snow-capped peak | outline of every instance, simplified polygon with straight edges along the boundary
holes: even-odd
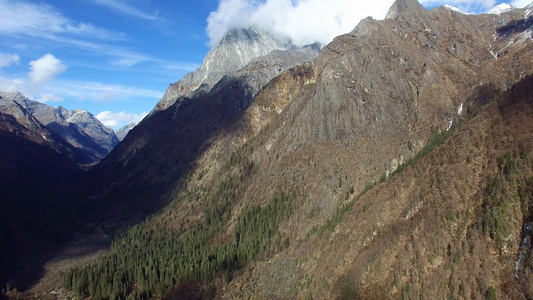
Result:
[[[445,8],[451,11],[457,12],[463,14],[469,15],[469,13],[463,11],[456,7],[446,4],[445,3],[444,8]]]
[[[503,3],[496,6],[492,9],[487,12],[490,14],[500,15],[501,14],[509,11],[515,9],[515,7],[507,3]]]

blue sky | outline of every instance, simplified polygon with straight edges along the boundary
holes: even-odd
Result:
[[[327,43],[335,36],[349,31],[364,17],[371,15],[378,19],[383,18],[393,1],[389,0],[361,1],[349,0],[170,0],[0,0],[0,91],[18,90],[31,99],[41,101],[55,107],[60,105],[68,109],[83,108],[98,116],[106,125],[116,129],[132,121],[137,121],[150,111],[161,98],[169,84],[177,81],[185,74],[196,69],[202,62],[211,45],[215,45],[227,28],[234,26],[258,25],[271,30],[300,44],[317,41]],[[502,1],[488,0],[455,0],[451,1],[423,0],[422,4],[429,8],[448,3],[473,13],[486,11]],[[528,0],[513,0],[512,4],[523,7]]]

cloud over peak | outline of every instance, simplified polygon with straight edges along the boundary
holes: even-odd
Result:
[[[332,41],[334,37],[349,32],[363,19],[370,16],[376,19],[383,19],[395,0],[377,0],[371,1],[353,0],[220,0],[218,8],[208,16],[208,22],[206,31],[210,41],[211,46],[216,46],[228,29],[251,26],[258,27],[281,38],[287,39],[300,46],[316,42],[327,44]],[[423,5],[430,8],[447,4],[455,6],[468,13],[477,14],[486,12],[500,2],[496,0],[418,0]],[[509,2],[516,7],[522,7],[531,0],[513,0]]]
[[[207,32],[212,47],[220,41],[227,30],[232,28],[239,27],[255,26],[267,31],[281,38],[289,39],[296,45],[303,45],[318,42],[324,44],[329,43],[334,37],[351,31],[361,19],[370,16],[379,19],[383,19],[394,0],[363,1],[345,0],[266,0],[262,1],[252,0],[221,0],[218,9],[210,14],[208,18]]]
[[[128,113],[123,111],[116,113],[109,111],[103,111],[96,115],[96,118],[102,122],[105,125],[111,128],[118,129],[118,128],[130,123],[137,123],[141,121],[147,114],[146,112],[139,114]]]

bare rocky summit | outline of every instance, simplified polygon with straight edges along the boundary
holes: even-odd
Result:
[[[156,106],[156,110],[165,109],[174,103],[187,97],[192,98],[209,92],[223,77],[244,67],[254,59],[261,58],[272,65],[269,72],[268,80],[262,79],[263,85],[275,75],[279,75],[283,71],[290,67],[315,58],[320,49],[318,45],[312,45],[301,48],[295,46],[288,42],[280,40],[269,34],[252,27],[247,28],[235,28],[228,31],[220,42],[206,56],[202,65],[195,71],[185,75],[180,81],[170,85],[162,99]]]

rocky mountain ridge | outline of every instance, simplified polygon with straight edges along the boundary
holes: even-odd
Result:
[[[212,48],[206,56],[202,65],[195,71],[187,74],[179,81],[169,86],[162,99],[156,106],[156,110],[166,109],[178,100],[186,97],[193,98],[197,95],[208,93],[223,77],[244,67],[254,59],[269,56],[271,62],[279,61],[280,65],[275,68],[277,74],[286,69],[304,61],[313,59],[318,53],[321,48],[317,45],[312,45],[300,48],[293,45],[288,42],[282,41],[269,34],[250,26],[249,28],[234,28],[228,31],[218,45]],[[281,58],[276,58],[275,53],[282,55],[286,52],[288,56]],[[294,61],[288,61],[289,56],[294,56]],[[277,49],[279,52],[272,52]]]
[[[0,92],[0,111],[12,115],[19,120],[22,116],[23,121],[26,114],[30,114],[34,118],[51,130],[60,136],[68,143],[80,152],[80,156],[84,156],[87,158],[79,163],[86,164],[92,164],[99,161],[107,155],[119,141],[113,130],[104,125],[90,113],[82,109],[68,110],[60,106],[57,108],[52,107],[37,101],[30,100],[20,93],[16,92]]]

